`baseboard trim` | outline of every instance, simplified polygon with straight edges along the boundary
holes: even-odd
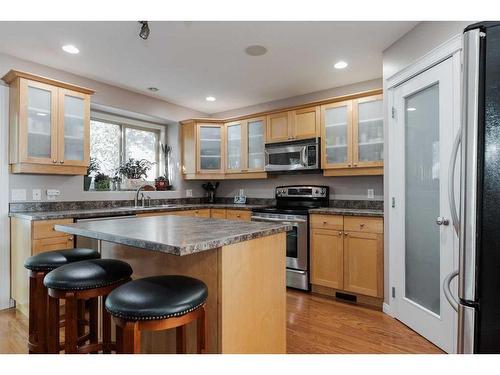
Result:
[[[382,306],[382,311],[386,314],[392,317],[394,317],[392,310],[390,305],[384,302]]]

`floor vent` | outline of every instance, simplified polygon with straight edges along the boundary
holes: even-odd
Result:
[[[355,295],[345,294],[347,293],[336,292],[335,295],[336,298],[345,301],[357,303],[357,298]]]

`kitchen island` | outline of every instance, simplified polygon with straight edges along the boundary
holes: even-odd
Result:
[[[129,218],[61,225],[55,227],[56,231],[97,239],[102,257],[124,260],[130,264],[134,270],[133,279],[156,275],[179,274],[198,278],[207,284],[209,292],[206,308],[207,313],[208,353],[286,353],[286,314],[285,251],[286,231],[292,229],[287,225],[202,218],[167,216]],[[175,353],[175,330],[157,332],[142,332],[142,351],[149,353]],[[194,353],[196,344],[195,323],[187,327],[188,352]]]

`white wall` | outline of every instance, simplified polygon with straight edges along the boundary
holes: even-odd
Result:
[[[178,121],[193,117],[208,117],[205,113],[199,112],[158,99],[69,73],[8,55],[0,53],[0,78],[11,69],[21,70],[94,89],[96,93],[91,98],[92,106],[99,109],[161,123],[167,123],[167,142],[173,146],[172,157],[178,166],[179,159]],[[83,192],[83,176],[28,175],[12,174],[10,178],[10,189],[27,189],[27,201],[31,200],[31,189],[42,189],[42,200],[46,200],[45,189],[54,188],[61,190],[61,196],[56,199],[62,201],[116,199],[130,199],[134,196],[132,192]],[[186,188],[193,189],[193,196],[202,196],[203,192],[199,182],[184,182],[180,176],[180,168],[175,168],[171,176],[174,183],[175,191],[161,192],[156,192],[150,195],[159,198],[171,198],[184,197]],[[3,113],[8,111],[8,107],[0,109]]]
[[[457,35],[462,33],[464,28],[474,22],[456,21],[451,22],[445,21],[438,21],[434,22],[421,22],[413,29],[399,39],[383,52],[384,103],[388,103],[386,85],[386,80],[406,67],[412,64],[417,60],[435,48]],[[385,286],[384,291],[385,299],[385,303],[390,304],[390,288],[389,277],[390,273],[389,266],[389,258],[391,249],[389,247],[388,234],[390,230],[389,215],[385,215],[384,221],[385,241],[384,264],[384,272]],[[385,212],[389,212],[390,208],[390,199],[388,185],[390,171],[386,164],[384,172],[384,184],[386,188],[384,192]],[[385,106],[385,124],[384,133],[387,134],[391,130],[388,126],[389,106]],[[388,145],[384,147],[386,160],[397,155],[388,155]]]

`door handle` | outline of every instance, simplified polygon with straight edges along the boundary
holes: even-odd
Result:
[[[447,300],[453,308],[454,310],[458,312],[459,302],[453,295],[451,292],[451,283],[453,279],[457,276],[458,276],[459,272],[458,270],[451,272],[448,276],[447,275],[443,281],[443,291]]]
[[[445,225],[445,226],[449,225],[449,219],[445,218],[447,217],[441,217],[441,216],[436,219],[436,224],[439,225]]]

